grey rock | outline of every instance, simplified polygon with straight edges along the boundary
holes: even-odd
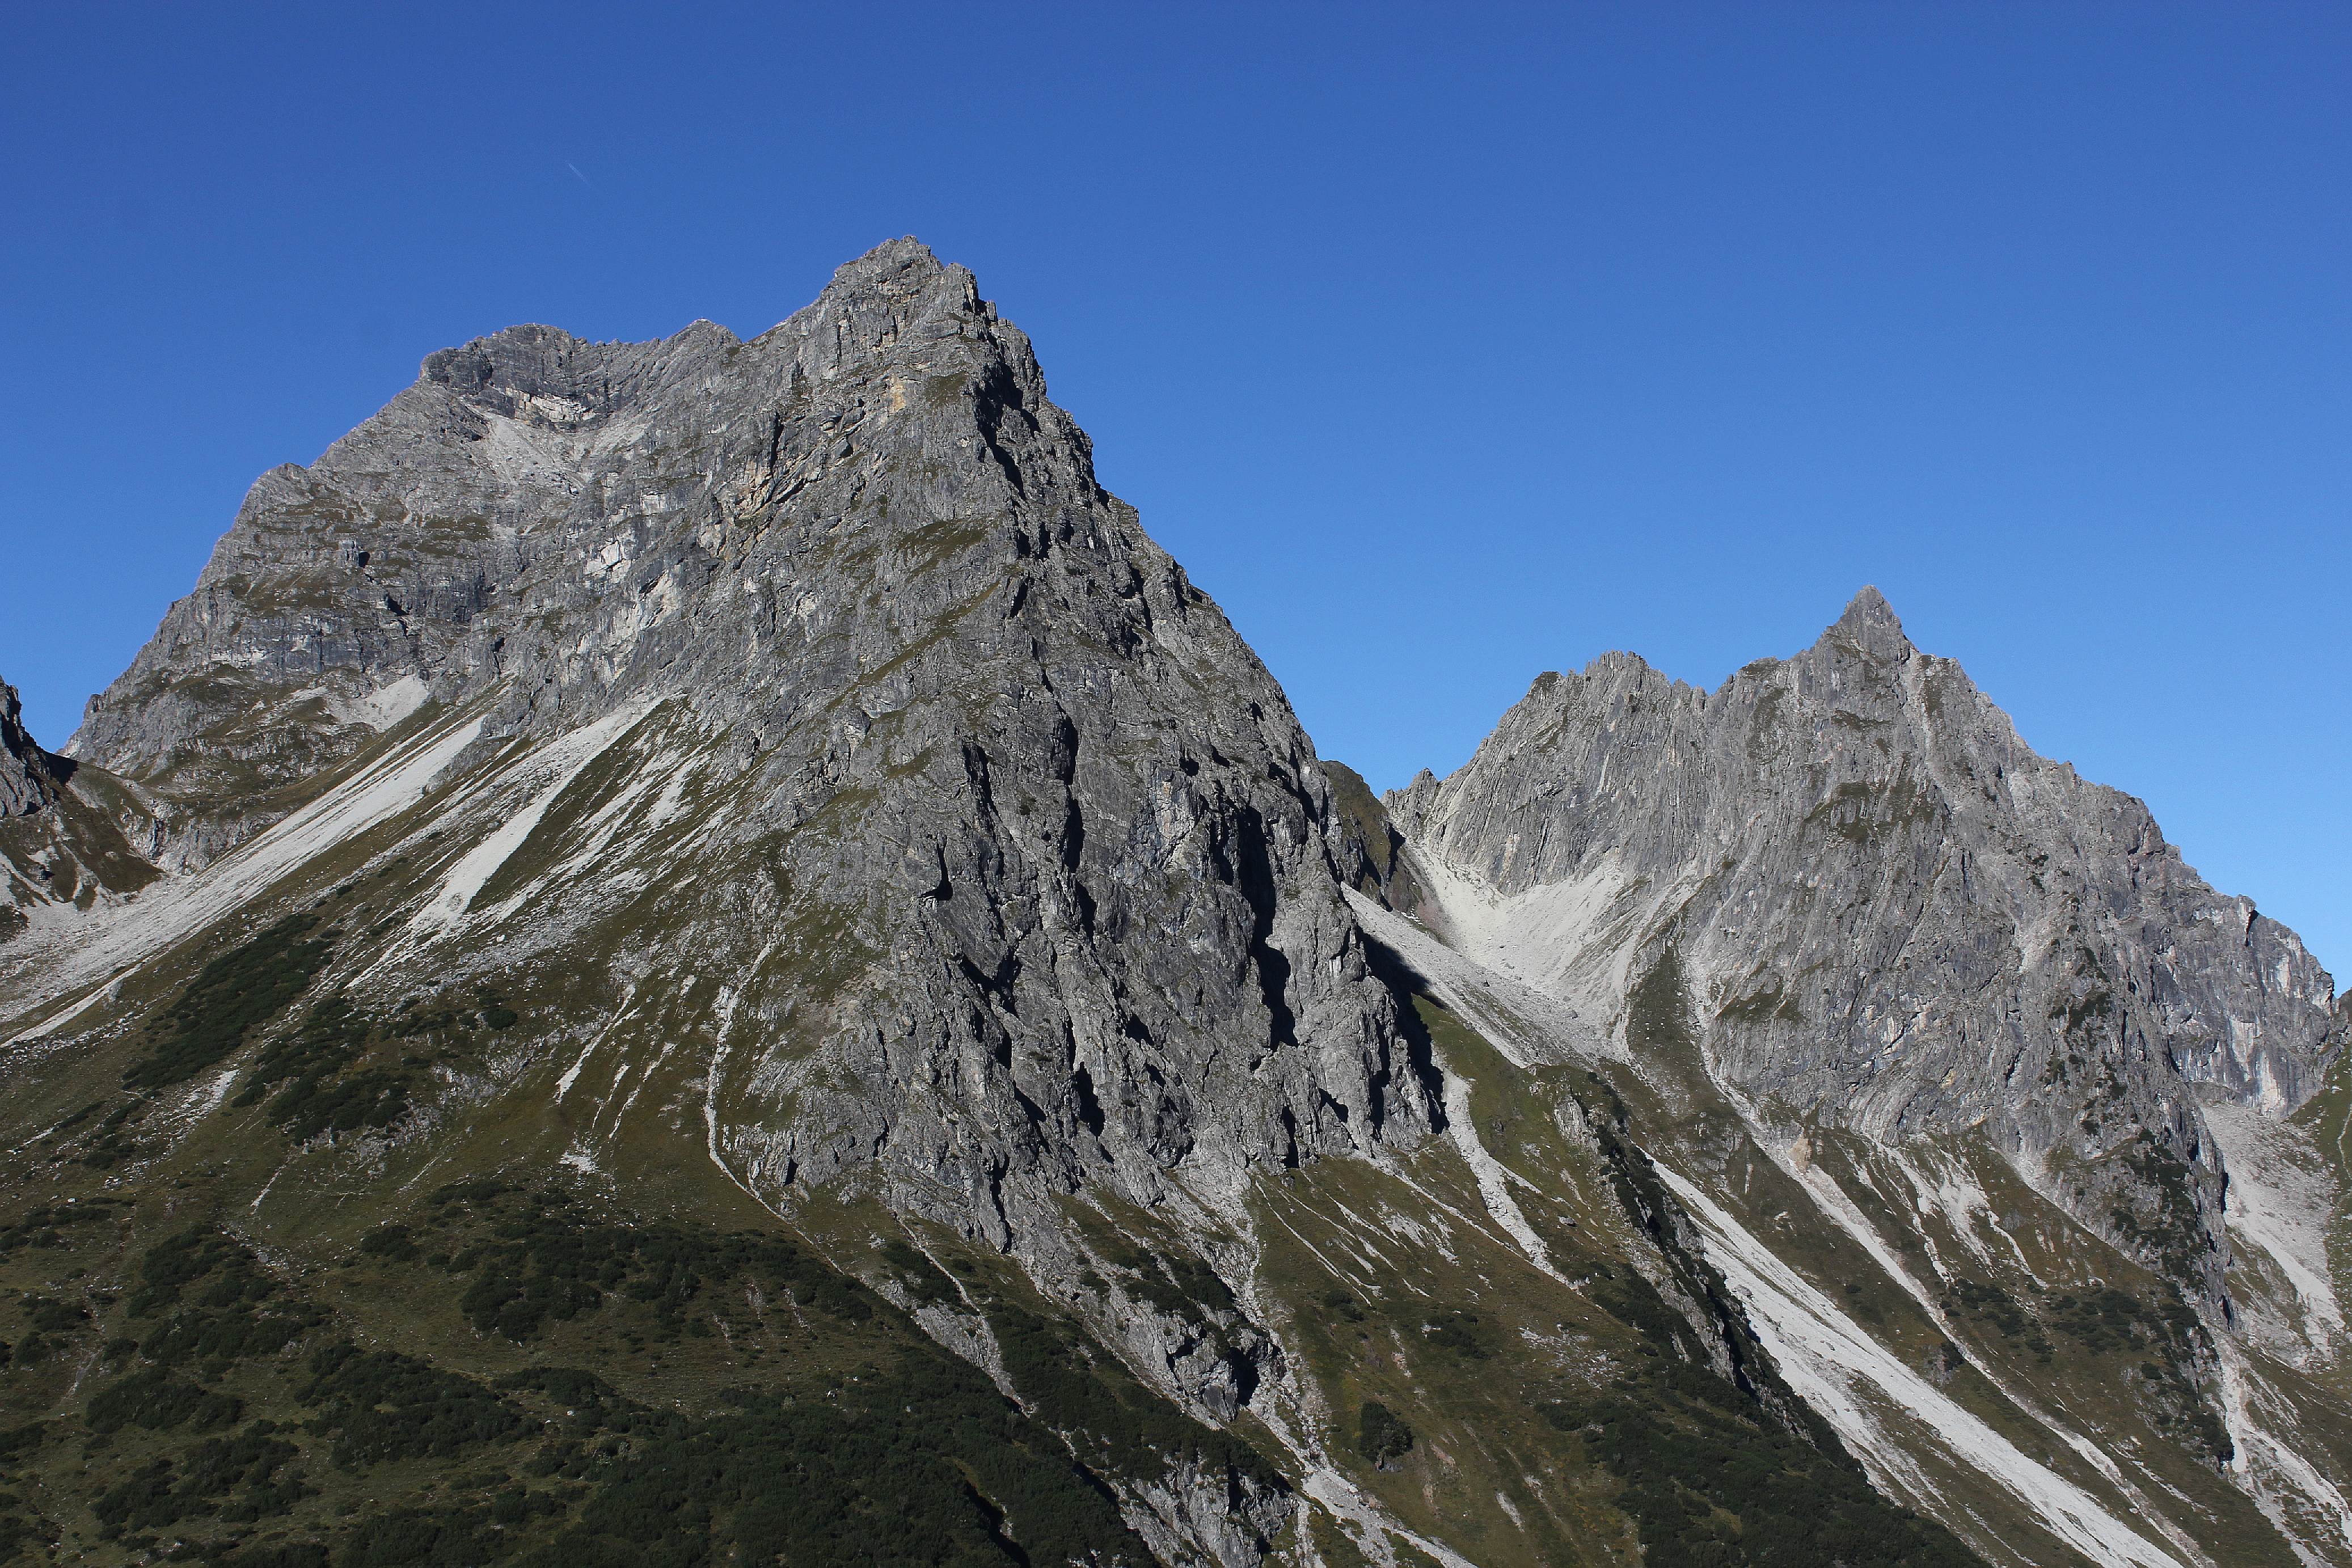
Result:
[[[152,847],[153,817],[135,792],[100,771],[48,752],[23,727],[18,691],[0,682],[0,944],[24,935],[38,911],[67,908],[85,910],[145,886],[156,874],[144,852]],[[14,952],[0,965],[0,981],[5,981],[18,961]]]
[[[1425,772],[1386,803],[1412,853],[1515,910],[1556,988],[1606,969],[1623,991],[1670,948],[1680,961],[1713,1072],[1784,1125],[1816,1120],[1884,1140],[1978,1128],[2063,1189],[2084,1220],[2217,1296],[2229,1246],[2221,1223],[2221,1165],[2197,1107],[2212,1093],[2284,1112],[2312,1095],[2333,1056],[2331,980],[2288,929],[2200,880],[2138,801],[2034,754],[1955,663],[1916,651],[1881,595],[1866,589],[1813,646],[1792,659],[1752,663],[1711,693],[1673,681],[1631,655],[1608,654],[1575,675],[1543,674],[1465,766],[1442,782]]]
[[[20,695],[16,688],[0,681],[0,817],[26,816],[52,803],[58,790],[56,761],[34,741],[22,726]]]
[[[500,964],[571,963],[602,922],[622,924],[613,973],[726,976],[733,1035],[750,1041],[709,1068],[714,1146],[740,1178],[778,1207],[852,1176],[876,1180],[895,1206],[984,1238],[1058,1281],[1087,1262],[1061,1236],[1056,1197],[1093,1186],[1147,1206],[1237,1194],[1254,1171],[1413,1145],[1443,1115],[1342,895],[1328,786],[1283,693],[1221,613],[1096,481],[1086,435],[1051,402],[1026,339],[919,244],[895,240],[844,268],[816,304],[749,343],[705,322],[656,344],[589,344],[547,328],[523,327],[429,357],[420,380],[310,467],[275,469],[255,486],[198,582],[119,682],[92,701],[71,750],[135,779],[173,809],[167,861],[194,869],[252,837],[404,727],[467,706],[488,716],[488,747],[559,735],[625,710],[691,753],[698,841],[691,882],[648,904],[614,878],[547,892]],[[1161,1378],[1204,1413],[1229,1416],[1273,1367],[1271,1343],[1242,1322],[1220,1334],[1226,1355],[1132,1312],[1116,1333],[1171,1341]],[[436,950],[419,973],[470,960]]]

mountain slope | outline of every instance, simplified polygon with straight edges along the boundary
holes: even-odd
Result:
[[[2235,1473],[2313,1549],[2338,1555],[2352,1540],[2337,1422],[2344,1384],[2326,1228],[2341,1207],[2339,1164],[2300,1155],[2303,1215],[2268,1216],[2294,1121],[2340,1063],[2345,1036],[2328,978],[2288,931],[2197,879],[2138,803],[2034,756],[1956,665],[1913,650],[1883,599],[1867,590],[1809,651],[1749,665],[1712,694],[1679,685],[1620,654],[1571,676],[1545,675],[1459,772],[1391,794],[1390,902],[1418,915],[1497,983],[1534,993],[1591,1051],[1619,1051],[1639,1069],[1675,1055],[1703,1082],[1683,1168],[1720,1200],[1726,1145],[1764,1156],[1812,1192],[1799,1213],[1865,1246],[1868,1274],[1900,1289],[1940,1336],[1968,1342],[1972,1314],[1995,1330],[1965,1352],[2022,1391],[2056,1381],[2077,1416],[2047,1418],[2127,1455],[2159,1451],[2123,1429],[2168,1410],[2161,1441]],[[2165,1353],[2109,1368],[2095,1354],[2052,1357],[2053,1327],[2088,1312],[2107,1325],[2088,1339]],[[2263,1336],[2279,1362],[2249,1369],[2248,1312],[2301,1326]],[[2279,1441],[2248,1410],[2266,1401],[2292,1440]]]
[[[1454,779],[1421,779],[1396,801],[1401,828],[1433,865],[1461,868],[1513,909],[1497,922],[1521,930],[1549,921],[1569,938],[1533,960],[1565,991],[1564,965],[1598,956],[1575,938],[1601,921],[1625,920],[1628,941],[1599,945],[1620,965],[1673,947],[1706,1019],[1711,1061],[1770,1121],[1821,1120],[1881,1139],[1980,1127],[2021,1160],[2042,1164],[2074,1211],[2152,1262],[2169,1252],[2219,1286],[2221,1179],[2195,1107],[2198,1089],[2278,1113],[2308,1100],[2324,1071],[2334,997],[2328,978],[2289,931],[2198,880],[2139,803],[2034,756],[1954,664],[1916,653],[1881,598],[1867,590],[1815,646],[1790,662],[1753,664],[1712,695],[1674,684],[1633,660],[1603,661],[1579,677],[1545,677]]]
[[[191,1559],[257,1568],[405,1563],[2288,1563],[2309,1487],[2255,1498],[2231,1478],[2213,1396],[2238,1390],[2244,1433],[2332,1419],[2325,1355],[2283,1371],[2315,1320],[2286,1310],[2247,1363],[2210,1326],[2211,1279],[2083,1250],[2081,1224],[1973,1145],[1948,1157],[2003,1205],[2048,1304],[1982,1270],[1919,1270],[1983,1237],[1968,1205],[1832,1215],[1821,1184],[1922,1167],[1910,1124],[1818,1117],[1801,1154],[1721,1071],[1693,1007],[1714,960],[1643,928],[1595,991],[1489,964],[1468,873],[1427,848],[1422,817],[1322,763],[1255,656],[1094,476],[1087,442],[969,275],[900,240],[845,267],[812,307],[748,343],[705,323],[657,344],[594,344],[526,327],[429,357],[419,381],[313,465],[265,475],[198,581],[70,743],[71,787],[117,790],[137,813],[144,885],[45,904],[0,953],[0,1071],[18,1223],[1,1232],[0,1549],[48,1563]],[[2294,1037],[2247,1061],[2299,1097],[2335,1060]],[[2073,1406],[2123,1376],[2132,1408],[2095,1424],[2037,1402],[2054,1376]],[[2265,1169],[2320,1160],[2334,1132],[2306,1117]],[[2054,1374],[2011,1365],[2046,1329],[2066,1352]],[[2134,1292],[2129,1312],[2073,1288],[2092,1269]],[[2313,1218],[2263,1233],[2297,1259]]]

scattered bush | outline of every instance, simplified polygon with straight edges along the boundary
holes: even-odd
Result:
[[[337,1466],[352,1467],[401,1458],[453,1458],[471,1448],[520,1436],[527,1427],[520,1410],[478,1382],[393,1351],[363,1351],[348,1341],[322,1347],[311,1359],[311,1381],[298,1395],[301,1403],[321,1408],[315,1428],[336,1437],[331,1457]]]
[[[304,912],[281,919],[235,948],[210,960],[157,1020],[157,1040],[148,1054],[125,1071],[125,1087],[152,1091],[181,1082],[227,1058],[306,988],[331,956],[336,933],[309,936],[316,918]]]
[[[1357,1448],[1360,1455],[1383,1470],[1391,1469],[1413,1447],[1414,1437],[1408,1426],[1391,1411],[1379,1401],[1368,1401],[1360,1408]]]

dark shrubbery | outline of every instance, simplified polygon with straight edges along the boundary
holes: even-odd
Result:
[[[90,1429],[104,1436],[133,1424],[155,1431],[166,1430],[188,1423],[200,1431],[234,1423],[241,1413],[241,1403],[233,1396],[209,1391],[173,1379],[162,1366],[142,1368],[102,1388],[89,1399],[85,1411]]]
[[[1123,1523],[1113,1494],[1065,1441],[1157,1480],[1181,1462],[1280,1485],[1254,1451],[1186,1417],[1108,1360],[1091,1365],[1074,1330],[1023,1316],[1006,1358],[1046,1419],[1035,1419],[793,1237],[627,1223],[562,1191],[475,1182],[443,1189],[415,1218],[367,1231],[354,1253],[380,1270],[449,1268],[467,1276],[458,1305],[477,1327],[529,1339],[558,1316],[626,1308],[630,1315],[582,1332],[636,1344],[641,1306],[678,1336],[761,1299],[791,1298],[810,1345],[781,1386],[741,1388],[703,1411],[635,1403],[594,1372],[526,1365],[491,1381],[324,1330],[333,1320],[230,1235],[203,1225],[170,1236],[139,1256],[124,1310],[146,1339],[113,1338],[110,1360],[145,1359],[89,1398],[87,1506],[121,1550],[226,1568],[694,1568],[782,1561],[801,1568],[1151,1568],[1150,1551]],[[900,1241],[880,1256],[924,1300],[958,1293],[922,1253]],[[46,1539],[55,1529],[0,1492],[0,1543]],[[291,1426],[241,1419],[235,1388],[258,1402],[299,1404],[308,1417]],[[94,1339],[113,1330],[44,1297],[26,1309]],[[58,1438],[35,1427],[0,1437],[0,1455]],[[302,1502],[322,1488],[350,1494],[339,1513]],[[163,1440],[114,1438],[126,1427],[168,1434]],[[273,1520],[277,1531],[239,1541],[240,1528]],[[461,1254],[421,1256],[425,1237]]]
[[[386,1224],[377,1228],[362,1239],[359,1249],[364,1255],[380,1258],[394,1262],[411,1261],[419,1255],[419,1249],[414,1241],[411,1228],[404,1224]]]
[[[1425,1342],[1469,1360],[1486,1360],[1494,1354],[1497,1337],[1492,1326],[1485,1323],[1475,1314],[1465,1311],[1454,1310],[1439,1312],[1426,1320],[1421,1328]]]
[[[73,1205],[37,1206],[25,1211],[22,1215],[0,1229],[0,1258],[5,1258],[19,1248],[55,1249],[67,1245],[66,1229],[114,1218],[114,1210],[109,1199],[98,1198]]]
[[[242,1245],[210,1228],[195,1227],[151,1249],[141,1260],[140,1285],[127,1305],[132,1319],[150,1317],[167,1306],[177,1308],[139,1346],[141,1354],[159,1367],[176,1367],[194,1362],[211,1373],[245,1358],[272,1354],[324,1321],[324,1315],[308,1302],[281,1297],[277,1282]]]
[[[530,1193],[494,1183],[476,1182],[444,1187],[432,1201],[444,1224],[467,1217],[490,1222],[490,1237],[460,1251],[448,1267],[475,1276],[460,1300],[461,1309],[476,1330],[520,1342],[537,1337],[549,1319],[568,1320],[598,1308],[614,1291],[653,1308],[658,1328],[669,1334],[683,1330],[687,1307],[708,1288],[749,1277],[846,1322],[863,1322],[873,1317],[874,1306],[866,1291],[791,1241],[774,1235],[691,1230],[670,1225],[631,1226],[587,1220],[569,1213],[571,1197],[556,1188]]]
[[[923,1253],[895,1236],[885,1242],[880,1249],[884,1261],[902,1276],[912,1297],[919,1305],[957,1301],[961,1298],[954,1284]]]
[[[1174,1464],[1193,1464],[1206,1472],[1248,1481],[1261,1490],[1280,1490],[1284,1483],[1260,1453],[1234,1435],[1207,1427],[1139,1384],[1110,1357],[1092,1354],[1081,1336],[1066,1323],[1051,1322],[1007,1301],[992,1301],[985,1312],[1014,1389],[1046,1426],[1067,1436],[1082,1460],[1125,1478],[1157,1480]]]
[[[294,1445],[277,1437],[274,1424],[260,1420],[232,1438],[209,1438],[190,1453],[184,1467],[168,1458],[155,1459],[100,1497],[91,1508],[110,1537],[127,1531],[163,1528],[187,1518],[219,1513],[221,1518],[243,1522],[281,1513],[307,1490],[298,1479],[278,1480],[278,1474],[299,1452]],[[217,1500],[242,1487],[246,1496],[218,1510]]]
[[[1538,1407],[1552,1427],[1580,1437],[1587,1452],[1624,1483],[1617,1502],[1640,1529],[1647,1568],[1814,1568],[1825,1563],[1864,1568],[1977,1568],[1975,1557],[1944,1528],[1885,1500],[1843,1448],[1818,1447],[1767,1420],[1752,1400],[1710,1371],[1664,1360],[1643,1375],[1622,1381],[1617,1396]]]
[[[301,1403],[321,1408],[315,1428],[336,1435],[331,1458],[335,1465],[348,1467],[403,1458],[452,1458],[470,1448],[519,1437],[527,1429],[522,1415],[510,1403],[472,1379],[444,1371],[397,1352],[363,1351],[348,1341],[322,1347],[310,1360],[311,1380],[299,1394]]]
[[[1412,1448],[1415,1437],[1407,1425],[1391,1411],[1379,1401],[1368,1401],[1362,1406],[1360,1416],[1357,1447],[1360,1456],[1386,1470]]]
[[[310,937],[316,918],[299,913],[276,922],[240,946],[210,960],[156,1021],[160,1036],[148,1054],[125,1072],[125,1086],[133,1089],[156,1089],[182,1082],[228,1057],[305,989],[331,957],[336,933]]]
[[[1113,1253],[1108,1260],[1117,1268],[1137,1275],[1134,1291],[1161,1312],[1171,1316],[1190,1319],[1231,1313],[1236,1310],[1236,1299],[1229,1285],[1198,1257],[1187,1252],[1149,1253],[1130,1249]]]
[[[1952,1281],[1952,1296],[1971,1313],[1990,1325],[2002,1338],[2019,1340],[2044,1364],[2051,1362],[2054,1349],[2041,1333],[2035,1318],[1999,1285],[1979,1283],[1964,1278]]]
[[[279,1083],[285,1086],[269,1098],[266,1113],[299,1143],[328,1132],[343,1133],[390,1126],[406,1113],[418,1068],[404,1060],[397,1066],[373,1065],[353,1071],[371,1048],[372,1026],[340,993],[324,998],[311,1009],[299,1030],[274,1041],[261,1052],[237,1103],[255,1103]]]
[[[394,1510],[362,1523],[347,1536],[336,1560],[336,1568],[480,1568],[509,1554],[513,1543],[502,1540],[486,1509],[403,1509]]]
[[[328,1568],[330,1555],[326,1545],[314,1542],[257,1543],[209,1560],[210,1568]]]
[[[765,1394],[745,1394],[737,1411],[700,1420],[613,1401],[600,1404],[600,1420],[626,1440],[613,1447],[574,1523],[525,1560],[530,1568],[698,1568],[709,1563],[789,1563],[796,1568],[1002,1568],[1079,1562],[1142,1568],[1152,1561],[1106,1494],[1071,1463],[1057,1441],[1020,1416],[975,1369],[922,1345],[889,1369],[871,1365],[821,1401],[785,1401]],[[584,1465],[576,1442],[551,1444],[550,1469],[559,1473]]]

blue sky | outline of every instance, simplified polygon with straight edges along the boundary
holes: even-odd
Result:
[[[1536,674],[1622,646],[1695,683],[1807,643],[1864,581],[1883,588],[1922,647],[1960,658],[2038,748],[2146,799],[2193,865],[2301,929],[2323,959],[2352,971],[2352,616],[2345,613],[2352,481],[2352,8],[2337,5],[1660,5],[1465,7],[522,6],[10,6],[0,94],[0,666],[52,745],[184,591],[257,472],[314,455],[409,381],[428,350],[527,319],[599,338],[661,336],[700,316],[753,333],[809,301],[838,262],[903,232],[964,264],[1037,344],[1055,395],[1094,434],[1102,475],[1226,609],[1286,685],[1319,747],[1385,785],[1458,764]]]

